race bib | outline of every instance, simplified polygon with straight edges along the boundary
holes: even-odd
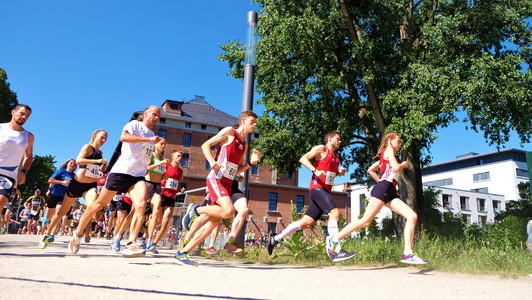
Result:
[[[150,160],[154,151],[155,147],[153,143],[144,143],[142,147],[142,154],[144,158]]]
[[[12,187],[12,182],[10,180],[3,176],[0,176],[0,189],[4,190],[11,189]]]
[[[337,175],[335,174],[337,173],[328,171],[327,173],[326,171],[326,185],[333,185],[335,176]]]
[[[223,176],[231,180],[235,177],[238,168],[237,164],[231,163],[233,162],[228,162],[226,168],[225,168]]]
[[[161,165],[156,168],[156,172],[163,174],[164,173],[166,169],[166,166],[167,165],[163,164]]]
[[[118,202],[119,201],[122,199],[122,195],[121,194],[117,194],[113,197],[112,201]]]
[[[90,164],[86,166],[86,170],[85,174],[87,177],[94,178],[98,178],[99,176],[99,165],[95,164]]]
[[[35,210],[30,210],[30,214],[34,216],[37,215],[38,212]]]
[[[165,188],[167,189],[176,190],[178,189],[178,184],[179,184],[178,180],[176,180],[172,178],[168,178],[166,182]]]
[[[68,186],[70,182],[70,181],[73,179],[69,177],[65,177],[64,180],[67,181],[64,185],[63,183],[64,186]]]

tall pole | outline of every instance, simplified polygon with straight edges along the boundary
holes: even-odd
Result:
[[[242,111],[253,110],[254,83],[256,59],[257,33],[257,22],[258,16],[257,12],[249,11],[247,14],[247,22],[248,28],[247,41],[245,53],[244,85],[243,90]],[[247,227],[245,222],[236,238],[235,243],[237,247],[244,249],[244,236],[245,230],[241,230]],[[247,201],[249,201],[249,192],[248,188],[249,178],[249,169],[244,172],[244,191]],[[248,134],[246,138],[246,142],[248,146],[246,157],[250,159],[251,138],[251,134]]]

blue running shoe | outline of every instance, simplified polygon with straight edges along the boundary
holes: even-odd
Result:
[[[117,237],[115,237],[112,244],[111,243],[110,249],[118,253],[120,250],[120,243],[121,239]]]
[[[178,251],[175,256],[174,260],[175,262],[184,266],[198,266],[198,262],[191,260],[187,253],[181,253]]]
[[[189,230],[192,223],[198,216],[198,215],[195,209],[200,206],[195,204],[190,204],[187,209],[187,212],[183,218],[182,223],[184,229],[188,231]]]
[[[157,245],[153,243],[150,243],[147,247],[147,252],[149,252],[153,254],[157,254],[159,253],[157,249]]]
[[[55,235],[53,234],[52,233],[49,237],[48,242],[50,242],[50,243],[55,241]]]

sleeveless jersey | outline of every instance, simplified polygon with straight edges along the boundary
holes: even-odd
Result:
[[[381,181],[384,180],[392,183],[395,187],[397,186],[397,182],[395,178],[396,174],[388,160],[384,160],[384,152],[386,151],[382,151],[380,155],[380,160],[379,164],[381,177]]]
[[[18,168],[24,156],[24,154],[29,143],[28,138],[28,130],[17,131],[10,128],[7,123],[3,124],[0,124],[0,174],[16,180],[18,173]]]
[[[161,182],[162,190],[161,195],[172,198],[178,193],[179,189],[179,181],[181,181],[183,175],[183,171],[180,167],[174,168],[172,164],[168,163],[165,170],[164,174],[169,177]]]
[[[237,131],[233,128],[234,133],[235,137],[232,141],[225,144],[220,147],[216,156],[216,160],[220,166],[219,171],[211,170],[206,180],[213,179],[219,179],[222,183],[231,184],[236,174],[240,160],[244,154],[244,150],[246,145],[245,141],[242,141],[239,136]]]
[[[84,165],[79,165],[80,170],[81,169],[86,169],[85,174],[86,177],[94,178],[96,179],[100,177],[99,172],[99,168],[101,165],[101,163],[90,163],[92,164]],[[103,158],[101,154],[91,145],[91,147],[93,152],[89,155],[83,158],[88,159],[99,159]]]
[[[325,171],[326,173],[325,178],[320,178],[313,174],[310,184],[309,190],[317,188],[322,188],[327,189],[330,193],[334,182],[334,179],[338,170],[339,165],[339,161],[338,156],[327,148],[327,153],[324,159],[318,160],[315,161],[314,166],[317,170]]]
[[[164,164],[150,171],[150,173],[152,173],[162,175],[165,171],[165,166]],[[156,164],[162,161],[162,159],[160,159],[157,157],[155,153],[153,153],[152,156],[151,165]]]

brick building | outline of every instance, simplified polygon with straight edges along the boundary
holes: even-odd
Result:
[[[225,113],[213,107],[201,96],[196,96],[191,101],[185,101],[165,100],[161,107],[161,114],[159,122],[152,130],[158,135],[166,139],[167,144],[164,158],[169,158],[173,150],[177,149],[183,153],[183,157],[181,165],[184,171],[184,176],[181,184],[188,190],[198,189],[206,186],[206,177],[211,169],[201,150],[201,146],[205,141],[218,133],[222,128],[238,124],[238,118]],[[310,203],[308,188],[298,188],[298,173],[281,176],[268,165],[256,165],[250,170],[249,179],[249,205],[251,212],[248,218],[247,229],[279,232],[292,222],[291,200],[299,212]],[[334,197],[341,212],[344,216],[349,204],[347,193],[339,192],[333,192]],[[205,196],[205,191],[191,192],[188,196],[188,202],[202,203]],[[260,137],[256,131],[251,137],[252,141]],[[134,112],[135,119],[142,111]],[[213,154],[218,150],[213,148]]]

